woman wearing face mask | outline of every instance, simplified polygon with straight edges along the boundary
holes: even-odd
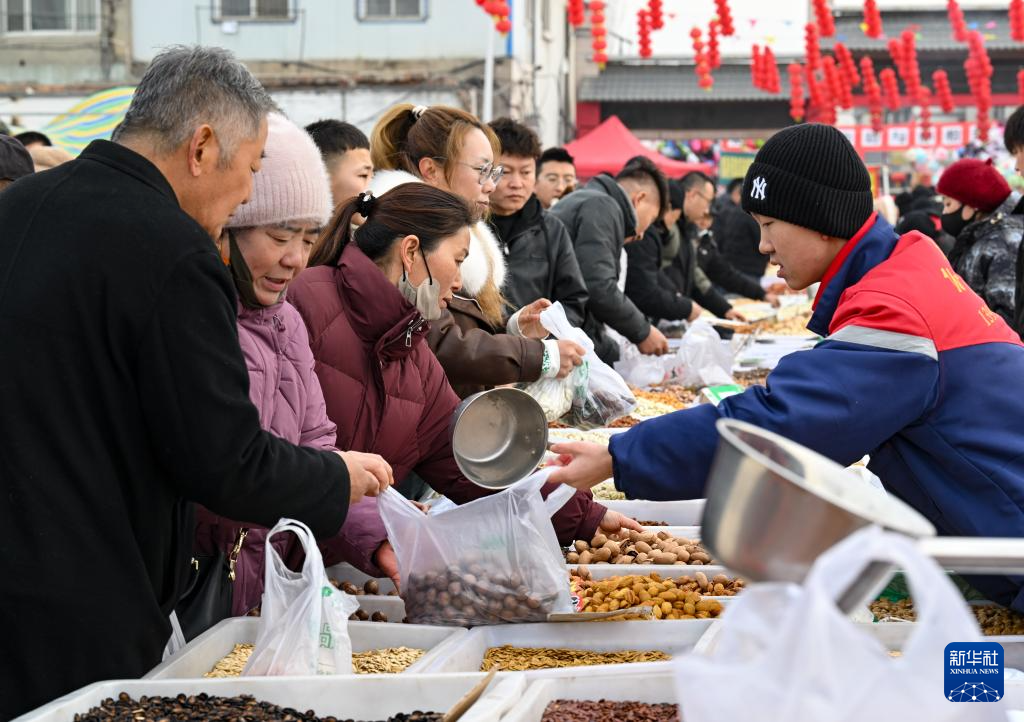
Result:
[[[949,254],[950,263],[971,289],[981,296],[991,309],[1013,325],[1016,287],[1016,260],[1024,228],[1024,217],[1012,213],[1021,196],[1012,192],[1007,182],[988,160],[964,159],[954,163],[943,172],[936,189],[943,197],[942,228],[957,240]]]
[[[305,267],[320,230],[330,217],[331,198],[328,180],[320,155],[309,136],[280,114],[270,114],[263,164],[255,177],[251,199],[232,216],[218,247],[233,276],[239,296],[238,336],[250,376],[250,398],[259,411],[261,427],[293,443],[328,450],[335,450],[335,425],[330,421],[319,382],[313,371],[314,362],[304,323],[295,308],[284,299],[290,284]],[[267,529],[223,518],[197,507],[195,550],[198,556],[213,556],[219,548],[233,562],[232,615],[243,615],[260,604],[264,578],[264,545]],[[356,462],[374,473],[390,476],[390,467],[378,456],[346,452],[343,456],[351,470]],[[284,559],[297,563],[302,551],[283,534],[272,542]],[[373,475],[352,476],[352,504],[362,497],[360,480],[377,482]]]
[[[289,296],[306,322],[329,416],[337,425],[338,445],[381,454],[392,466],[398,480],[414,471],[435,489],[460,504],[490,493],[465,479],[453,458],[449,428],[450,418],[460,402],[426,341],[430,319],[436,319],[461,288],[461,268],[470,255],[470,229],[476,220],[466,202],[451,194],[419,182],[402,184],[376,199],[369,193],[339,208],[311,261],[311,267],[295,282]],[[370,574],[397,576],[397,565],[373,499],[354,506],[339,537],[322,546],[327,565],[345,559]],[[624,524],[621,516],[595,503],[589,493],[578,493],[553,519],[560,541],[591,537],[600,526],[612,531]],[[357,212],[367,220],[352,233],[349,222]]]
[[[500,147],[492,130],[469,113],[447,106],[426,107],[403,104],[390,109],[374,128],[370,147],[376,173],[370,189],[379,195],[400,184],[419,181],[462,197],[469,205],[474,219],[471,229],[470,250],[462,272],[462,290],[453,296],[445,312],[432,324],[428,339],[457,393],[463,398],[496,385],[535,381],[541,378],[565,378],[582,360],[584,350],[572,341],[544,340],[548,334],[539,321],[539,313],[551,303],[544,299],[536,300],[508,319],[501,291],[506,275],[505,259],[497,240],[483,218],[489,210],[489,198],[502,174],[502,168],[494,163]]]

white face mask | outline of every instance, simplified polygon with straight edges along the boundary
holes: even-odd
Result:
[[[440,318],[442,310],[439,304],[441,293],[439,284],[434,284],[424,253],[423,257],[428,279],[418,286],[414,286],[409,282],[407,274],[403,266],[403,274],[398,284],[398,288],[403,297],[411,304],[415,306],[426,321],[434,321]]]

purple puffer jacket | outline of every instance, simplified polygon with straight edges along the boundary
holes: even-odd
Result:
[[[245,358],[250,380],[250,398],[259,411],[261,428],[295,444],[329,450],[335,448],[336,428],[327,415],[326,406],[320,384],[314,372],[314,360],[304,322],[296,309],[287,300],[270,307],[254,310],[239,305],[238,326],[239,342]],[[264,544],[269,529],[227,519],[198,506],[194,550],[199,555],[212,555],[219,548],[229,555],[242,528],[249,529],[236,562],[236,578],[233,590],[232,615],[244,615],[260,604],[264,586]],[[302,549],[290,535],[280,535],[272,544],[288,565],[298,569],[303,557]]]

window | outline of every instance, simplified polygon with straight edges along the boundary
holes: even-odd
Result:
[[[62,32],[91,32],[97,30],[99,14],[98,0],[0,0],[0,5],[3,9],[3,29],[7,32],[39,32],[43,33]]]
[[[289,6],[289,0],[220,0],[219,16],[216,20],[288,20],[292,19]]]
[[[376,21],[399,20],[421,20],[426,18],[426,0],[361,0],[358,4],[358,19]]]

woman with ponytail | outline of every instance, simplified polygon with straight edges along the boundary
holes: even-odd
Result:
[[[539,321],[539,313],[551,303],[541,298],[507,318],[508,309],[501,292],[506,276],[505,256],[499,243],[484,218],[489,208],[489,198],[502,174],[502,168],[494,163],[500,152],[499,143],[491,128],[463,110],[446,106],[423,107],[404,104],[391,108],[377,124],[371,138],[371,154],[376,173],[370,189],[379,195],[402,183],[419,182],[453,193],[468,202],[473,216],[469,254],[462,270],[462,290],[453,296],[446,312],[433,325],[427,338],[457,392],[462,397],[498,385],[564,377],[582,362],[583,348],[571,341],[544,340],[548,334]]]
[[[453,457],[448,422],[460,402],[426,340],[429,326],[453,301],[462,286],[461,272],[470,254],[470,230],[476,218],[466,201],[452,194],[418,182],[402,184],[377,198],[368,193],[339,206],[310,261],[310,266],[294,283],[288,295],[305,321],[330,419],[337,425],[337,445],[381,455],[392,466],[396,479],[404,479],[413,471],[432,487],[458,504],[492,493],[465,480]],[[373,499],[367,499],[351,508],[341,535],[321,546],[327,564],[348,560],[368,574],[397,576],[397,565]],[[553,519],[558,536],[565,544],[579,538],[591,538],[599,527],[612,532],[633,522],[595,503],[589,492],[579,493]],[[351,223],[356,212],[366,220],[353,231]]]

